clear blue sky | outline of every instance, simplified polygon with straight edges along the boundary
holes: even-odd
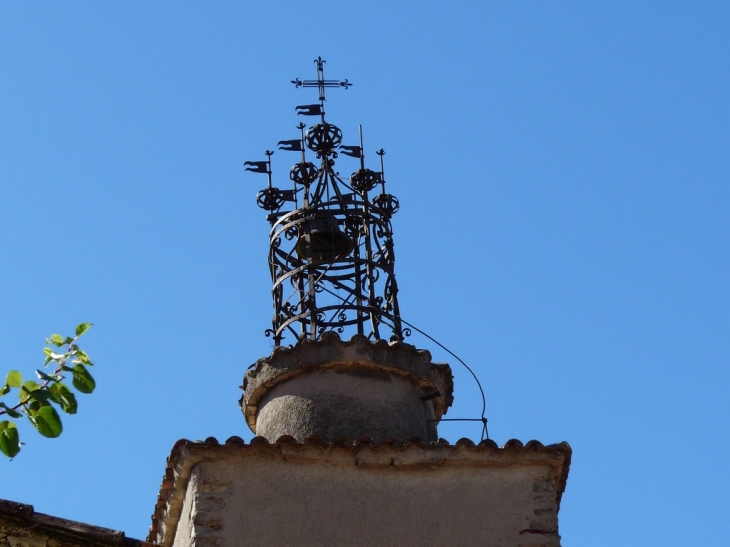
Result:
[[[84,345],[95,361],[98,391],[80,400],[79,415],[66,419],[63,437],[50,441],[23,427],[24,449],[14,461],[0,461],[0,497],[33,504],[36,510],[145,536],[169,450],[178,438],[251,436],[236,404],[245,367],[272,350],[263,333],[271,319],[265,218],[253,199],[264,181],[241,167],[280,140],[296,138],[294,106],[313,101],[312,91],[293,89],[291,78],[314,78],[314,57],[325,57],[328,77],[350,79],[353,88],[328,94],[328,117],[354,142],[359,122],[364,126],[367,153],[385,147],[389,187],[402,203],[394,224],[402,316],[439,339],[475,368],[485,387],[491,438],[501,444],[510,439],[570,442],[575,454],[560,516],[564,545],[715,545],[728,511],[730,300],[730,154],[730,4],[723,2],[179,2],[129,2],[3,3],[0,9],[0,176],[4,205],[0,221],[2,368],[37,369],[45,336],[92,320]],[[414,335],[410,340],[456,371],[456,404],[449,417],[474,416],[479,410],[478,392],[463,369],[431,343]],[[446,439],[479,438],[478,426],[449,424],[439,430]],[[285,178],[293,155],[275,154],[274,171]]]

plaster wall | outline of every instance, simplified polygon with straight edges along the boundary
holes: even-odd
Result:
[[[344,465],[335,462],[289,461],[284,457],[259,454],[244,460],[202,461],[193,469],[196,484],[186,495],[195,497],[195,501],[186,500],[173,545],[179,547],[198,545],[228,547],[275,545],[283,547],[334,546],[424,546],[428,545],[514,547],[559,546],[556,493],[551,469],[546,465],[466,465],[462,462],[412,462],[408,464]],[[185,516],[187,509],[194,509],[198,507],[197,515]]]

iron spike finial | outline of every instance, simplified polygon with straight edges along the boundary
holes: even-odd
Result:
[[[363,133],[362,124],[360,124],[359,127],[359,132],[360,144],[361,154],[360,159],[361,169],[365,170],[365,152],[363,140]]]
[[[268,181],[268,188],[272,188],[272,174],[271,161],[271,157],[274,153],[274,152],[267,149],[264,154],[267,156],[267,161],[268,167],[267,171]]]
[[[385,194],[385,188],[384,165],[384,160],[383,156],[387,153],[382,148],[376,152],[380,159],[380,165],[381,169],[380,173],[381,191],[382,194]]]

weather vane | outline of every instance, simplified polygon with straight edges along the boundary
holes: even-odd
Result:
[[[298,114],[313,115],[321,115],[324,122],[325,88],[330,88],[343,87],[347,90],[352,84],[346,79],[341,81],[337,80],[324,80],[324,65],[326,61],[319,57],[313,61],[317,66],[317,80],[301,80],[297,78],[291,81],[298,88],[300,87],[305,88],[318,87],[320,105],[308,105],[298,106],[297,109],[302,109]]]
[[[271,150],[266,150],[266,161],[245,161],[246,171],[268,175],[268,186],[257,194],[257,204],[268,212],[267,219],[271,224],[269,257],[274,308],[272,327],[266,331],[278,347],[287,339],[297,343],[305,340],[316,340],[326,331],[358,333],[376,341],[388,333],[391,340],[400,340],[411,332],[402,328],[397,297],[398,292],[394,269],[395,262],[391,218],[399,208],[398,200],[386,192],[383,164],[384,149],[376,152],[380,159],[380,171],[366,168],[361,126],[358,145],[342,145],[342,132],[338,127],[325,121],[324,105],[326,88],[342,87],[348,89],[352,84],[347,80],[324,80],[324,59],[317,57],[317,80],[291,80],[297,88],[318,88],[320,103],[296,106],[297,115],[320,116],[320,122],[308,128],[304,123],[298,124],[299,138],[277,142],[280,150],[300,153],[300,157],[288,173],[293,189],[282,190],[272,184]],[[339,154],[359,159],[359,166],[346,181],[333,169]],[[306,159],[307,149],[319,159],[319,167]]]

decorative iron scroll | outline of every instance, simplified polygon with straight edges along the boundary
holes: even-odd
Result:
[[[380,158],[380,172],[365,168],[361,129],[359,146],[342,145],[343,134],[339,128],[325,120],[324,103],[325,87],[350,87],[349,81],[324,80],[324,60],[317,58],[317,80],[293,80],[296,87],[316,87],[319,92],[319,104],[296,106],[297,114],[320,117],[320,122],[310,126],[300,122],[300,138],[278,142],[280,150],[300,153],[300,159],[290,170],[289,177],[294,189],[282,190],[272,185],[271,151],[266,151],[267,160],[244,163],[249,171],[268,175],[268,186],[257,195],[257,204],[269,212],[267,218],[271,224],[269,262],[273,285],[272,292],[274,308],[272,327],[265,334],[272,337],[276,346],[292,341],[316,340],[328,329],[340,333],[363,334],[372,339],[387,337],[398,341],[411,332],[402,328],[397,298],[398,291],[394,269],[395,261],[391,217],[399,208],[398,200],[385,191],[382,148],[377,153]],[[359,159],[359,166],[346,181],[333,168],[340,154]],[[313,152],[319,165],[307,160],[307,150]]]

